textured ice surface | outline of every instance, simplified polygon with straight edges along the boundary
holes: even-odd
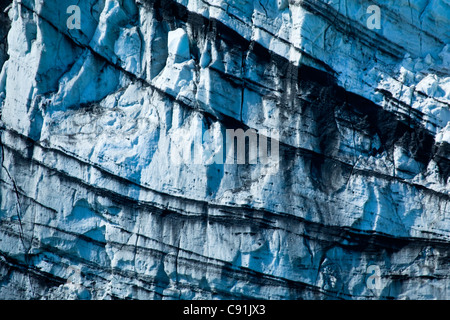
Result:
[[[168,299],[229,298],[310,299],[408,299],[448,298],[449,283],[450,199],[449,189],[450,165],[450,3],[446,1],[373,1],[357,0],[335,1],[173,1],[129,0],[81,1],[81,29],[67,29],[69,1],[16,0],[7,12],[10,22],[2,24],[0,34],[9,34],[0,47],[0,87],[2,155],[0,225],[0,298],[37,298],[104,299],[109,298]],[[197,163],[180,158],[180,154],[191,156],[206,131],[220,133],[237,128],[279,133],[280,162],[275,171],[261,164]],[[380,7],[380,29],[367,28],[368,6],[374,4]],[[369,284],[370,266],[377,266],[382,274],[377,289]],[[203,154],[212,146],[204,143]]]

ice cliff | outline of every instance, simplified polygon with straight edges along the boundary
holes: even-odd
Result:
[[[0,226],[0,299],[247,299],[450,299],[450,0],[175,0],[52,0],[0,1],[0,95],[1,117]],[[205,132],[225,133],[227,129],[255,130],[262,137],[277,133],[278,161],[275,165],[192,162],[191,152],[221,147],[214,139],[197,147]]]

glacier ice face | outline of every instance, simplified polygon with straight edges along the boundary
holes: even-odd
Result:
[[[69,1],[14,0],[0,29],[9,38],[0,45],[1,151],[2,155],[0,219],[0,296],[6,298],[79,299],[131,298],[142,299],[197,299],[201,298],[324,299],[422,299],[445,298],[449,288],[450,195],[448,186],[450,174],[450,81],[449,54],[450,26],[448,1],[402,1],[393,7],[389,1],[203,1],[109,0],[80,2],[80,29],[67,27]],[[278,133],[279,161],[276,170],[260,163],[242,165],[220,162],[203,164],[190,161],[206,131],[224,135],[227,129],[253,129],[260,134]],[[375,3],[381,10],[380,30],[367,28],[368,6]],[[375,266],[381,275],[375,288],[369,280]]]

